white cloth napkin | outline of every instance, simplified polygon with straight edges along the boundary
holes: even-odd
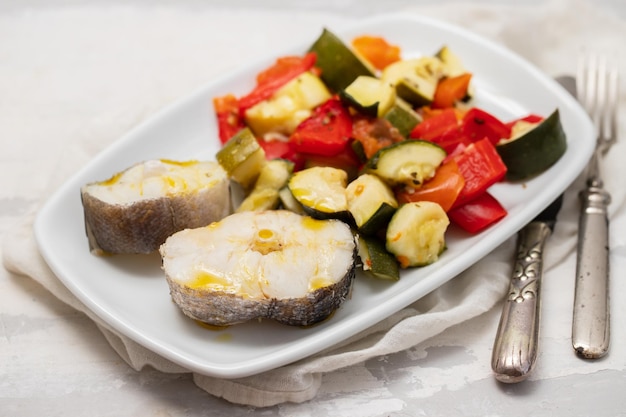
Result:
[[[32,198],[54,188],[96,153],[140,120],[190,88],[205,81],[207,72],[215,75],[242,63],[246,52],[253,55],[268,42],[281,39],[289,33],[297,33],[293,40],[310,40],[322,25],[350,20],[333,14],[267,12],[185,11],[163,8],[140,12],[132,8],[108,8],[103,10],[71,9],[60,12],[36,12],[21,16],[1,16],[1,20],[17,32],[20,24],[39,26],[68,24],[67,31],[88,25],[106,27],[113,23],[117,31],[106,34],[114,41],[128,38],[142,41],[141,48],[128,47],[128,56],[102,67],[90,42],[100,41],[88,30],[81,44],[53,51],[66,67],[77,53],[95,61],[93,65],[80,61],[83,69],[90,72],[82,81],[93,84],[94,79],[109,80],[101,86],[88,85],[85,90],[72,88],[73,98],[53,101],[66,106],[67,113],[57,121],[48,121],[53,135],[44,142],[44,132],[34,130],[38,147],[24,163],[38,169],[40,180],[29,183]],[[313,398],[319,390],[323,374],[359,363],[371,358],[408,349],[462,322],[468,321],[495,307],[499,308],[508,285],[515,240],[514,236],[470,269],[415,303],[338,346],[290,365],[246,378],[227,380],[196,374],[193,381],[206,392],[235,403],[264,407],[285,402],[302,402]],[[573,73],[580,46],[618,50],[626,36],[626,23],[602,14],[587,2],[569,2],[564,0],[551,2],[541,6],[500,7],[472,4],[406,8],[408,12],[426,14],[458,24],[498,41],[521,54],[551,75]],[[135,370],[150,366],[167,373],[185,373],[189,371],[161,357],[112,330],[71,294],[52,273],[39,254],[32,232],[32,223],[36,213],[31,213],[5,237],[2,250],[4,265],[9,271],[34,279],[59,299],[90,317],[117,353]],[[576,238],[579,179],[567,192],[545,264],[547,275],[571,269]],[[626,217],[624,202],[625,191],[619,182],[626,172],[626,167],[620,160],[626,145],[621,141],[607,158],[607,185],[613,196],[610,215],[616,220]],[[130,98],[110,86],[124,70],[133,71],[134,57],[130,55],[140,49],[156,63],[154,72],[140,74],[142,83],[122,84],[117,88],[135,88],[137,96]],[[38,83],[36,71],[24,72],[24,66],[44,64],[38,58],[32,57],[5,69],[10,77],[0,77],[0,87],[8,86],[14,74],[24,86]],[[261,19],[264,28],[255,39],[236,39],[229,41],[221,34],[235,23],[250,24]],[[96,98],[104,102],[100,119],[81,120],[81,106]],[[157,35],[163,25],[178,34],[169,39]],[[53,98],[63,90],[47,85],[50,90],[37,97]],[[207,68],[205,72],[189,69],[189,64]],[[57,37],[70,36],[56,25]],[[196,35],[193,42],[184,42],[182,36]],[[20,40],[27,45],[33,38],[21,35]],[[623,135],[625,118],[623,105],[621,131]],[[50,178],[49,184],[41,184],[41,178]],[[69,74],[66,81],[76,86]],[[198,49],[209,46],[203,55]],[[143,30],[145,34],[137,37],[136,33]]]

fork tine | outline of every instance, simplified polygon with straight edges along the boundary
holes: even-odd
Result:
[[[585,53],[579,56],[577,76],[577,91],[579,100],[593,121],[597,136],[598,144],[601,148],[601,152],[605,153],[608,149],[617,139],[617,111],[619,94],[618,83],[618,70],[616,64],[604,55]]]

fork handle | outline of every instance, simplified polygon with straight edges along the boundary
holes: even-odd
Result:
[[[602,357],[608,352],[610,336],[609,279],[609,233],[607,209],[611,196],[601,188],[592,185],[582,192],[580,196],[582,203],[579,231],[576,277],[573,314],[572,337],[572,345],[577,354],[584,358],[593,359]]]
[[[518,236],[518,249],[508,294],[505,300],[493,348],[491,366],[497,381],[508,383],[519,382],[527,378],[537,359],[540,318],[541,284],[543,272],[543,253],[546,240],[551,235],[551,230],[547,223],[534,221],[523,227]]]

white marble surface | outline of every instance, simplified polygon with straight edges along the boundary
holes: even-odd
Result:
[[[438,336],[435,343],[376,359],[324,376],[320,392],[314,400],[301,404],[285,404],[263,409],[234,405],[207,395],[186,375],[163,374],[148,368],[136,373],[117,356],[90,320],[55,299],[37,284],[0,268],[0,416],[183,416],[379,416],[466,415],[609,416],[626,415],[626,357],[620,345],[613,348],[610,367],[606,361],[583,364],[562,340],[561,349],[541,353],[539,366],[555,359],[569,365],[558,373],[544,375],[539,368],[535,377],[519,385],[500,385],[489,375],[489,359],[500,310],[495,308],[467,325],[457,326]],[[0,77],[26,62],[34,63],[21,78],[17,76],[8,95],[0,94],[0,123],[22,137],[0,136],[3,185],[0,189],[0,234],[9,230],[19,219],[36,208],[51,178],[37,173],[44,172],[64,178],[63,152],[73,152],[72,141],[79,136],[93,136],[88,143],[94,153],[167,103],[207,81],[207,77],[228,70],[218,59],[203,71],[185,70],[184,66],[204,62],[191,56],[174,56],[165,61],[156,50],[143,51],[133,43],[153,34],[147,30],[124,43],[109,44],[93,32],[111,30],[137,22],[137,10],[144,8],[150,16],[168,25],[168,13],[155,11],[154,7],[174,8],[179,13],[203,14],[212,8],[224,14],[224,28],[232,28],[233,18],[247,11],[274,13],[289,7],[308,30],[314,21],[340,21],[379,12],[390,7],[433,6],[425,1],[335,1],[305,2],[265,1],[262,8],[257,1],[133,1],[125,13],[123,1],[89,3],[85,9],[79,0],[54,1],[30,0],[19,2],[0,2]],[[95,101],[74,101],[74,97],[84,97],[83,85],[75,80],[87,80],[91,69],[105,65],[113,77],[87,86]],[[159,84],[157,76],[143,83],[141,74],[153,64],[166,80],[169,70],[187,75],[176,82]],[[626,20],[626,5],[623,0],[606,0],[595,3],[617,17]],[[567,297],[546,310],[563,316],[547,325],[567,325]],[[253,43],[233,42],[233,48],[222,48],[224,53],[237,54],[256,53]],[[37,140],[57,140],[56,154],[39,155]],[[73,43],[92,42],[94,49],[88,56],[76,56]],[[228,32],[210,38],[195,37],[200,49],[202,42],[228,42]],[[116,61],[123,59],[132,62],[133,73],[119,73]],[[615,317],[616,339],[623,341],[623,317]],[[558,299],[559,289],[546,280],[545,293]],[[64,126],[57,122],[70,112],[79,122]],[[623,272],[626,258],[619,258],[613,268]],[[437,6],[448,5],[453,15],[455,2],[440,1]],[[182,33],[162,42],[183,42]],[[11,39],[19,39],[22,50],[12,49]],[[614,231],[626,230],[624,221],[614,224]],[[92,31],[87,26],[80,18],[94,19]],[[111,87],[124,89],[119,94],[105,94]],[[49,127],[54,136],[47,139],[41,129]],[[39,166],[29,164],[29,155],[36,155]],[[306,31],[294,36],[303,40],[311,38]],[[502,0],[489,2],[496,5],[516,3]],[[526,8],[543,2],[528,1]],[[465,343],[454,344],[461,334]],[[281,28],[259,28],[274,32]],[[74,74],[75,65],[82,71]]]

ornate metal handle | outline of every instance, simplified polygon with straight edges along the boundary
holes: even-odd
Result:
[[[592,185],[581,193],[582,208],[579,226],[578,253],[573,317],[572,338],[572,346],[578,354],[585,358],[598,358],[603,356],[608,352],[610,335],[609,319],[609,233],[607,207],[610,202],[610,195],[600,187]]]
[[[530,223],[520,231],[518,239],[518,251],[508,296],[505,301],[494,345],[491,364],[497,380],[508,383],[518,382],[526,378],[534,365],[537,354],[539,330],[540,306],[540,287],[543,268],[543,252],[545,241],[551,233],[550,227],[544,222],[535,221]]]

